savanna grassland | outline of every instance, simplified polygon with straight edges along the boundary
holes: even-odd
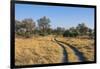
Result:
[[[84,23],[78,24],[77,26],[73,27],[71,27],[67,29],[64,27],[60,27],[52,28],[50,24],[51,20],[45,16],[37,20],[37,22],[36,22],[32,19],[27,19],[27,18],[21,21],[17,20],[15,20],[15,65],[28,65],[45,64],[63,63],[81,62],[92,61],[94,61],[95,57],[94,58],[95,44],[95,30],[91,28],[90,28]]]
[[[57,38],[58,40],[67,45],[69,45],[70,48],[70,45],[72,49],[76,49],[82,54],[79,54],[84,56],[84,61],[93,61],[94,59],[94,40],[92,39],[93,40],[89,39],[84,38],[86,39],[80,38]],[[71,57],[70,55],[69,57]]]
[[[40,64],[48,64],[55,63],[74,62],[92,61],[94,60],[94,41],[89,39],[76,38],[72,38],[58,37],[55,38],[54,36],[50,35],[48,36],[43,36],[45,37],[38,36],[26,39],[24,38],[16,38],[15,41],[15,64],[18,65],[25,65]],[[73,46],[75,48],[72,48]],[[79,53],[79,54],[76,53],[80,52]],[[70,47],[71,45],[72,47]],[[76,50],[78,51],[75,51]],[[67,53],[64,53],[65,52]]]
[[[16,58],[15,62],[16,60],[16,65],[24,65],[37,64],[41,64],[56,63],[60,63],[62,59],[63,54],[62,53],[62,49],[58,44],[54,42],[52,37],[51,36],[48,36],[44,37],[35,37],[27,39],[16,38],[15,42],[16,40],[15,47],[15,60]]]

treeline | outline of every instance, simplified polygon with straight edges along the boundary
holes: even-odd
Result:
[[[86,26],[85,23],[78,24],[76,27],[72,27],[68,29],[62,28],[63,27],[58,27],[55,29],[51,28],[50,21],[51,23],[51,20],[45,16],[37,20],[37,26],[36,23],[33,19],[28,18],[21,21],[15,20],[15,30],[16,36],[20,36],[28,38],[32,37],[33,35],[37,35],[41,36],[52,35],[50,34],[58,36],[60,35],[66,37],[70,37],[85,36],[90,36],[88,37],[93,38],[94,34],[94,30]]]

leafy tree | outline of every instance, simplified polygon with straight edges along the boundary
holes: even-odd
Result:
[[[89,33],[88,32],[89,36],[91,39],[94,38],[94,32],[90,27],[88,31]]]
[[[25,19],[20,22],[18,21],[14,22],[17,24],[15,24],[16,30],[17,35],[20,35],[28,38],[32,36],[32,31],[34,31],[35,27],[35,23],[32,19],[28,18],[29,19]]]
[[[78,24],[78,26],[76,28],[79,34],[82,35],[87,35],[88,29],[88,27],[84,24],[86,23],[81,23],[83,24]]]
[[[50,29],[50,25],[49,22],[50,24],[50,19],[45,16],[36,21],[38,22],[39,30],[41,31],[41,35],[43,35],[43,36],[47,34],[48,34],[48,29]]]
[[[56,31],[54,31],[58,34],[56,35],[62,35],[64,33],[65,29],[61,27],[57,27]]]
[[[78,36],[78,32],[74,31],[73,32],[69,30],[66,30],[63,34],[64,37],[74,37]]]
[[[71,35],[69,30],[66,30],[63,34],[64,37],[70,37]]]

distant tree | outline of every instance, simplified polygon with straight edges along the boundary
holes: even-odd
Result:
[[[64,37],[74,37],[78,36],[78,33],[76,32],[71,32],[70,30],[66,30],[63,34]]]
[[[71,34],[69,30],[66,30],[63,34],[64,37],[70,37],[71,35]]]
[[[88,27],[84,24],[86,23],[81,23],[83,24],[78,24],[78,26],[76,28],[79,34],[82,35],[87,35],[88,29]]]
[[[73,27],[72,27],[68,29],[72,32],[76,31],[77,30]]]
[[[45,16],[37,20],[39,28],[40,32],[41,30],[41,35],[43,35],[43,36],[47,34],[48,34],[49,31],[48,31],[50,28],[50,19]]]
[[[58,27],[57,27],[55,31],[57,34],[58,35],[62,35],[64,33],[65,29],[66,28]]]
[[[32,19],[28,18],[30,19],[26,19],[22,20],[23,26],[23,27],[25,30],[25,37],[29,38],[30,37],[32,36],[32,32],[34,31],[35,27],[35,23]]]
[[[34,19],[28,18],[21,21],[15,20],[15,31],[16,35],[21,36],[28,38],[32,36],[33,35],[42,35],[43,36],[52,34],[57,36],[58,34],[58,36],[61,35],[59,36],[70,37],[82,36],[86,35],[86,37],[89,36],[90,38],[94,38],[95,33],[94,35],[95,31],[94,30],[88,27],[87,27],[85,23],[78,24],[76,27],[72,27],[68,29],[64,30],[66,29],[63,27],[58,27],[54,29],[50,27],[50,21],[51,23],[50,19],[45,16],[43,16],[43,17],[37,20],[38,24],[38,26],[36,26],[34,21],[32,20]]]
[[[15,23],[16,34],[22,36],[27,37],[28,38],[32,36],[32,31],[34,31],[35,27],[35,23],[32,19],[28,18],[29,19],[25,19],[21,21],[21,22],[16,20]]]
[[[96,31],[95,29],[91,30],[93,31],[92,33],[92,35],[93,33],[92,38],[95,38],[96,34],[95,35]]]
[[[52,34],[52,28],[48,28],[47,31],[48,36],[49,35]]]
[[[88,32],[89,36],[91,39],[94,38],[94,32],[90,27],[88,31],[89,33]]]
[[[56,29],[52,29],[52,33],[53,35],[57,35],[57,30]]]
[[[75,37],[79,35],[79,33],[75,27],[71,27],[69,30],[71,35],[71,37]]]
[[[15,20],[15,32],[19,31],[17,30],[21,28],[21,22],[17,20]]]

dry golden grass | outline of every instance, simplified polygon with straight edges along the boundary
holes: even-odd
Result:
[[[59,37],[61,38],[56,38],[61,41],[62,41],[71,45],[77,49],[81,52],[82,52],[87,61],[94,61],[94,40],[87,39],[75,38],[63,38]],[[69,57],[73,57],[71,56],[73,55],[69,56]]]
[[[57,63],[61,63],[63,54],[62,53],[62,48],[56,43],[52,40],[52,36],[41,37],[39,36],[40,37],[35,37],[28,39],[16,38],[15,41],[15,64],[18,65],[29,65],[33,64],[31,65],[36,64],[44,64]]]
[[[44,37],[38,36],[35,37],[26,39],[24,38],[16,38],[15,41],[15,64],[18,65],[27,65],[42,64],[49,64],[56,63],[60,63],[64,62],[62,61],[63,59],[64,53],[63,55],[63,50],[62,46],[61,46],[58,44],[57,43],[54,39],[54,36],[46,36]],[[94,40],[85,39],[77,38],[71,38],[57,37],[56,39],[63,42],[67,43],[71,45],[81,52],[85,57],[87,61],[93,61],[94,59]],[[67,53],[68,61],[71,62],[80,62],[77,55],[75,53],[69,46],[65,46],[67,45],[63,43],[61,43],[65,48]]]
[[[65,47],[67,54],[68,62],[80,62],[78,59],[78,57],[75,53],[70,47],[65,45],[66,44],[60,43]]]

